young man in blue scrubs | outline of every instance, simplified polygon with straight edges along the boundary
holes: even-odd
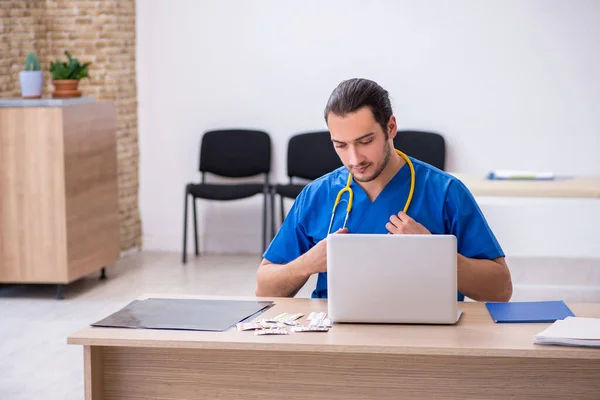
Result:
[[[331,230],[332,234],[372,233],[383,234],[454,234],[457,239],[458,262],[457,281],[460,301],[466,296],[477,301],[508,301],[512,295],[512,285],[510,273],[504,259],[504,253],[470,192],[461,182],[452,176],[430,165],[412,158],[416,179],[413,197],[406,214],[402,212],[408,197],[411,180],[410,168],[404,159],[394,151],[393,138],[398,132],[387,91],[374,82],[366,79],[353,79],[342,82],[332,93],[325,109],[325,117],[335,149],[344,166],[308,184],[296,199],[280,230],[267,250],[257,272],[256,296],[293,297],[314,273],[319,275],[312,297],[327,298],[326,243],[333,205],[339,191],[345,187],[350,173],[354,176],[350,184],[354,194],[352,209],[348,217],[346,228],[341,229],[346,215],[346,202],[339,203]],[[346,192],[341,198],[349,197]]]

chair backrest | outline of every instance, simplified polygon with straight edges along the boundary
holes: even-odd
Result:
[[[298,134],[291,137],[288,144],[287,165],[287,173],[290,178],[295,177],[310,180],[316,179],[342,166],[342,163],[334,148],[329,131],[317,131]]]
[[[397,149],[412,157],[429,164],[441,170],[445,170],[446,154],[446,149],[445,140],[443,136],[437,133],[420,131],[412,131],[407,130],[403,131],[398,131],[393,143]]]
[[[271,167],[271,140],[269,135],[264,131],[236,129],[216,130],[206,132],[201,139],[199,169],[202,173],[207,172],[222,176],[235,178],[242,177],[251,177],[262,173],[269,174]]]

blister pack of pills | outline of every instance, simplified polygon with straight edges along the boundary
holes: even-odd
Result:
[[[286,335],[290,334],[290,330],[286,327],[280,328],[282,327],[272,327],[274,328],[270,328],[255,330],[255,334],[256,336],[269,335]]]
[[[264,318],[256,320],[252,322],[238,323],[237,326],[238,331],[249,331],[253,330],[256,336],[269,335],[287,335],[293,332],[327,332],[332,326],[331,322],[325,312],[311,312],[306,319],[307,324],[301,324],[300,319],[305,315],[301,313],[290,314],[288,313],[282,313],[276,316],[269,318]]]
[[[327,317],[327,313],[323,312],[312,312],[307,316],[308,325],[298,326],[293,327],[293,332],[328,332],[332,326],[331,321]]]
[[[248,322],[244,323],[240,323],[236,324],[237,330],[240,331],[246,331],[260,329],[262,328],[260,324],[257,322]]]

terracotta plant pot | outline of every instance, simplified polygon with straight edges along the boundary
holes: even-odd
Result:
[[[54,98],[70,98],[81,97],[82,92],[78,90],[79,80],[52,80],[53,84],[56,90],[52,93]]]

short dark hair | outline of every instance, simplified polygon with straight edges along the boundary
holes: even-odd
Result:
[[[324,116],[327,123],[328,121],[328,114],[332,113],[343,117],[348,113],[354,112],[365,106],[370,108],[376,121],[380,124],[387,138],[388,137],[387,126],[389,119],[393,113],[388,92],[375,82],[371,80],[360,78],[354,78],[348,80],[342,81],[332,92],[325,108]]]

